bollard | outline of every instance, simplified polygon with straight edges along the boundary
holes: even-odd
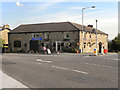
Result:
[[[94,53],[97,57],[97,48],[94,49]]]

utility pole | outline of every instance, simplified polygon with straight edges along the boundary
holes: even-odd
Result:
[[[95,8],[95,6],[90,6],[92,7],[88,7],[82,8],[82,34],[81,32],[82,36],[82,39],[81,40],[82,44],[80,44],[80,38],[79,41],[79,48],[80,50],[80,45],[82,45],[81,48],[82,46],[81,50],[81,53],[83,53],[83,49],[84,41],[84,29],[83,31],[84,28],[83,23],[84,19],[83,21],[84,17],[83,19],[84,14],[84,10],[90,8]],[[80,31],[79,33],[79,39],[80,37]]]
[[[81,46],[82,44],[81,53],[83,53],[83,46],[84,40],[84,36],[83,32],[84,34],[83,27],[83,16],[84,12],[83,11],[85,8],[82,8],[82,33],[81,31],[82,36],[82,40],[81,38],[82,43]],[[79,50],[80,48],[80,43],[79,45]],[[78,33],[80,34],[80,32]],[[80,39],[80,35],[79,36]]]
[[[97,50],[98,52],[97,47],[97,24],[98,20],[96,20],[96,56],[97,54]]]

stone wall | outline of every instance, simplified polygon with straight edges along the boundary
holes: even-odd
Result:
[[[46,43],[50,41],[53,43],[57,42],[55,41],[67,42],[65,43],[73,42],[77,40],[78,40],[78,32],[50,32],[49,35],[49,41],[45,41],[45,33],[41,33],[43,32],[39,33],[28,33],[24,34],[26,33],[18,34],[9,34],[9,48],[13,50],[17,48],[14,47],[14,41],[18,41],[16,40],[21,41],[21,49],[28,50],[30,49],[30,41],[35,34],[39,34],[39,38],[40,36],[42,38],[41,43]],[[69,41],[64,41],[64,35],[65,33],[69,33]],[[27,42],[27,47],[25,47],[25,45]],[[46,33],[48,33],[47,31]]]
[[[46,32],[42,33],[44,32],[38,33],[28,33],[24,34],[26,33],[16,34],[9,34],[9,49],[10,47],[13,51],[15,49],[14,45],[14,41],[18,40],[21,41],[21,48],[25,50],[30,50],[30,41],[35,34],[39,34],[39,38],[40,37],[42,38],[41,43],[49,43],[51,40],[51,43],[56,43],[54,42],[59,41],[63,43],[67,43],[78,42],[79,40],[78,36],[79,37],[80,37],[80,49],[82,48],[82,34],[80,30],[80,36],[78,34],[79,34],[78,31],[72,31],[70,32]],[[94,50],[96,47],[96,34],[94,33],[84,32],[84,35],[83,36],[87,38],[84,39],[84,46],[83,44],[84,49],[83,52],[94,52]],[[102,47],[104,46],[105,49],[108,49],[108,35],[102,34],[98,34],[97,36],[98,40],[97,47],[99,51],[99,45],[100,41],[102,43]],[[68,41],[64,41],[64,34],[67,33],[69,34],[69,39]],[[45,41],[45,33],[49,33],[49,41]],[[25,45],[27,42],[27,47],[25,47]],[[76,47],[74,47],[78,49],[79,45]],[[90,36],[91,33],[91,38]],[[86,36],[85,35],[86,33]]]
[[[94,50],[96,47],[96,34],[94,33],[86,32],[85,31],[83,35],[84,39],[83,50],[83,52],[94,52]],[[99,52],[99,44],[101,41],[102,45],[102,49],[104,46],[104,49],[108,49],[108,35],[104,34],[97,34],[97,48]],[[83,41],[82,36],[82,32],[80,32],[80,40],[81,44],[80,42],[80,48],[82,48],[82,43]],[[86,37],[85,39],[85,35],[86,33]],[[90,36],[91,33],[91,38]]]
[[[8,44],[8,32],[11,32],[9,30],[5,29],[1,31],[0,30],[0,35],[3,40],[4,40],[4,44]]]

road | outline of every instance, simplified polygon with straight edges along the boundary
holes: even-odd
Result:
[[[65,54],[55,55],[48,55],[28,54],[3,54],[2,57],[2,68],[3,72],[20,82],[26,86],[30,88],[118,88],[118,55],[116,54],[111,54],[103,56],[92,56],[80,54],[72,54],[63,53]]]

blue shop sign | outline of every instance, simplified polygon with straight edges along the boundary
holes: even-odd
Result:
[[[41,36],[40,38],[32,38],[32,40],[42,40]]]

